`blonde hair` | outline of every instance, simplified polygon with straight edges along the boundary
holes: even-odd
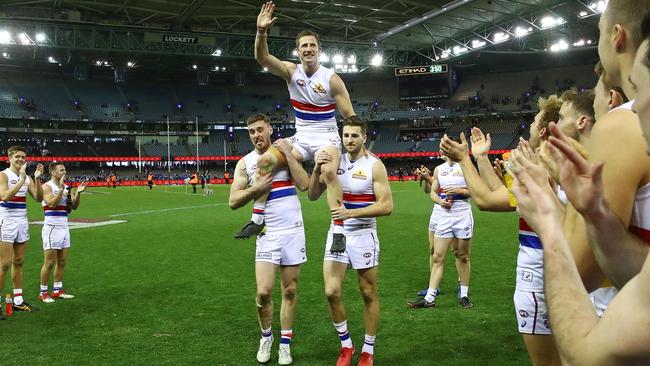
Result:
[[[557,122],[559,119],[559,115],[560,109],[563,103],[562,99],[557,96],[558,95],[553,94],[546,98],[540,97],[538,101],[538,105],[540,112],[542,112],[538,127],[540,131],[544,128],[548,129],[548,124],[551,122]]]
[[[17,146],[12,146],[8,148],[7,153],[10,158],[16,153],[18,152],[22,152],[26,154],[27,154],[27,150],[25,147],[16,145]]]

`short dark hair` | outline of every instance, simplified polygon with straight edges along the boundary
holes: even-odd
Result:
[[[300,44],[299,43],[300,38],[307,36],[312,36],[316,38],[317,44],[320,49],[320,39],[318,34],[313,31],[309,30],[303,30],[297,34],[295,41],[296,43],[296,48],[299,48]]]
[[[60,165],[64,165],[63,162],[53,162],[49,164],[49,172],[52,173],[55,169],[56,167]]]
[[[16,152],[22,152],[26,154],[27,154],[27,150],[25,147],[17,145],[16,145],[8,148],[7,151],[8,157],[12,157]]]
[[[247,126],[251,124],[259,121],[263,121],[268,124],[270,125],[271,124],[270,119],[267,115],[260,113],[259,113],[251,115],[246,121]]]
[[[363,135],[367,135],[367,123],[358,116],[357,115],[353,115],[353,116],[348,117],[343,120],[343,127],[347,126],[356,127],[360,127]]]
[[[650,12],[650,2],[647,0],[609,0],[603,14],[609,28],[613,27],[616,24],[624,25],[633,44],[637,48],[643,41],[647,37],[643,37],[643,24],[647,17],[647,13]]]
[[[572,88],[564,92],[561,97],[563,103],[570,103],[577,112],[582,115],[586,115],[591,118],[592,121],[595,121],[595,114],[593,106],[595,96],[592,89],[588,89],[580,92],[576,89]]]

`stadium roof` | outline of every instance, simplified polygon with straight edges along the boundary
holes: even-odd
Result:
[[[365,47],[381,51],[400,50],[410,52],[411,56],[392,62],[402,64],[461,57],[478,50],[482,52],[544,52],[560,40],[563,44],[593,47],[597,39],[597,18],[599,2],[556,0],[434,0],[422,1],[400,0],[276,0],[277,23],[270,35],[283,40],[290,49],[292,37],[300,30],[307,28],[314,30],[326,41],[352,47]],[[0,5],[0,20],[73,24],[80,26],[95,26],[128,27],[128,29],[247,37],[252,39],[257,15],[261,2],[257,0],[4,0]],[[231,56],[226,49],[223,56]]]

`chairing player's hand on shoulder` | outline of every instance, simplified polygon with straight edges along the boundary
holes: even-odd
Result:
[[[316,155],[315,160],[315,169],[319,171],[322,165],[325,164],[332,162],[334,160],[332,156],[332,155],[325,151],[322,151]]]
[[[269,191],[272,187],[272,173],[266,173],[268,174],[258,176],[255,182],[252,186],[253,189],[258,192],[264,192]]]
[[[293,146],[292,145],[289,141],[288,139],[278,139],[272,144],[279,150],[286,156],[287,156],[292,153]]]

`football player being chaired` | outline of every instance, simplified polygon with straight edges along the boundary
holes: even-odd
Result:
[[[295,116],[296,134],[290,139],[293,146],[292,155],[301,162],[312,160],[317,152],[326,151],[333,159],[321,166],[322,176],[327,188],[327,200],[330,210],[339,208],[342,197],[341,187],[336,174],[340,159],[340,148],[341,144],[336,121],[336,107],[344,118],[355,115],[346,87],[339,76],[318,62],[321,51],[318,34],[308,31],[301,31],[296,38],[297,53],[301,63],[297,65],[291,62],[282,61],[270,54],[267,45],[267,32],[276,21],[273,15],[275,5],[271,2],[267,2],[262,7],[257,20],[257,33],[255,43],[255,55],[257,62],[270,72],[284,79],[287,84]],[[267,194],[255,199],[251,221],[234,237],[246,238],[259,233],[263,228]],[[257,160],[258,177],[286,165],[286,159],[278,149],[272,147]],[[342,252],[345,248],[345,239],[342,220],[333,220],[333,252]]]
[[[336,366],[348,366],[355,351],[347,326],[347,318],[342,296],[342,287],[348,266],[357,270],[361,294],[364,302],[364,315],[365,337],[358,366],[368,366],[373,364],[375,339],[379,314],[379,303],[377,291],[377,280],[380,249],[376,226],[376,217],[390,215],[393,208],[391,192],[385,167],[380,160],[365,149],[367,137],[367,124],[355,115],[343,121],[343,143],[347,153],[342,155],[337,173],[343,190],[343,207],[332,209],[332,215],[335,220],[343,220],[347,246],[342,253],[333,253],[329,250],[333,244],[333,225],[328,233],[323,266],[325,289],[330,315],[341,342],[340,354]],[[309,182],[309,198],[315,201],[326,189],[322,168],[324,164],[332,162],[335,158],[327,152],[321,152],[316,157],[316,164]]]
[[[59,162],[50,163],[49,170],[51,179],[43,185],[43,197],[42,204],[44,212],[44,224],[42,228],[42,241],[44,252],[44,263],[41,269],[40,278],[40,291],[39,300],[46,303],[50,303],[57,299],[70,299],[75,297],[64,291],[63,286],[64,270],[70,247],[70,234],[68,226],[68,214],[79,207],[81,193],[86,189],[86,182],[82,183],[74,190],[65,184],[66,169],[63,163]],[[55,268],[52,296],[49,295],[48,288],[49,277],[53,268]]]
[[[305,237],[300,202],[295,188],[305,191],[308,186],[308,177],[301,165],[290,153],[291,145],[287,140],[281,139],[275,142],[276,148],[287,153],[287,166],[261,175],[256,174],[258,158],[271,148],[272,129],[269,118],[262,114],[255,114],[247,119],[247,127],[254,150],[239,160],[236,166],[233,183],[230,191],[229,204],[232,209],[237,209],[269,191],[266,218],[266,232],[259,235],[256,242],[255,272],[257,287],[257,311],[262,334],[256,360],[263,364],[270,360],[273,341],[272,329],[273,307],[272,297],[276,271],[280,268],[282,298],[280,315],[281,335],[278,361],[280,365],[288,365],[292,363],[290,345],[293,335],[293,323],[295,318],[297,298],[297,283],[300,271],[300,265],[306,261]]]

